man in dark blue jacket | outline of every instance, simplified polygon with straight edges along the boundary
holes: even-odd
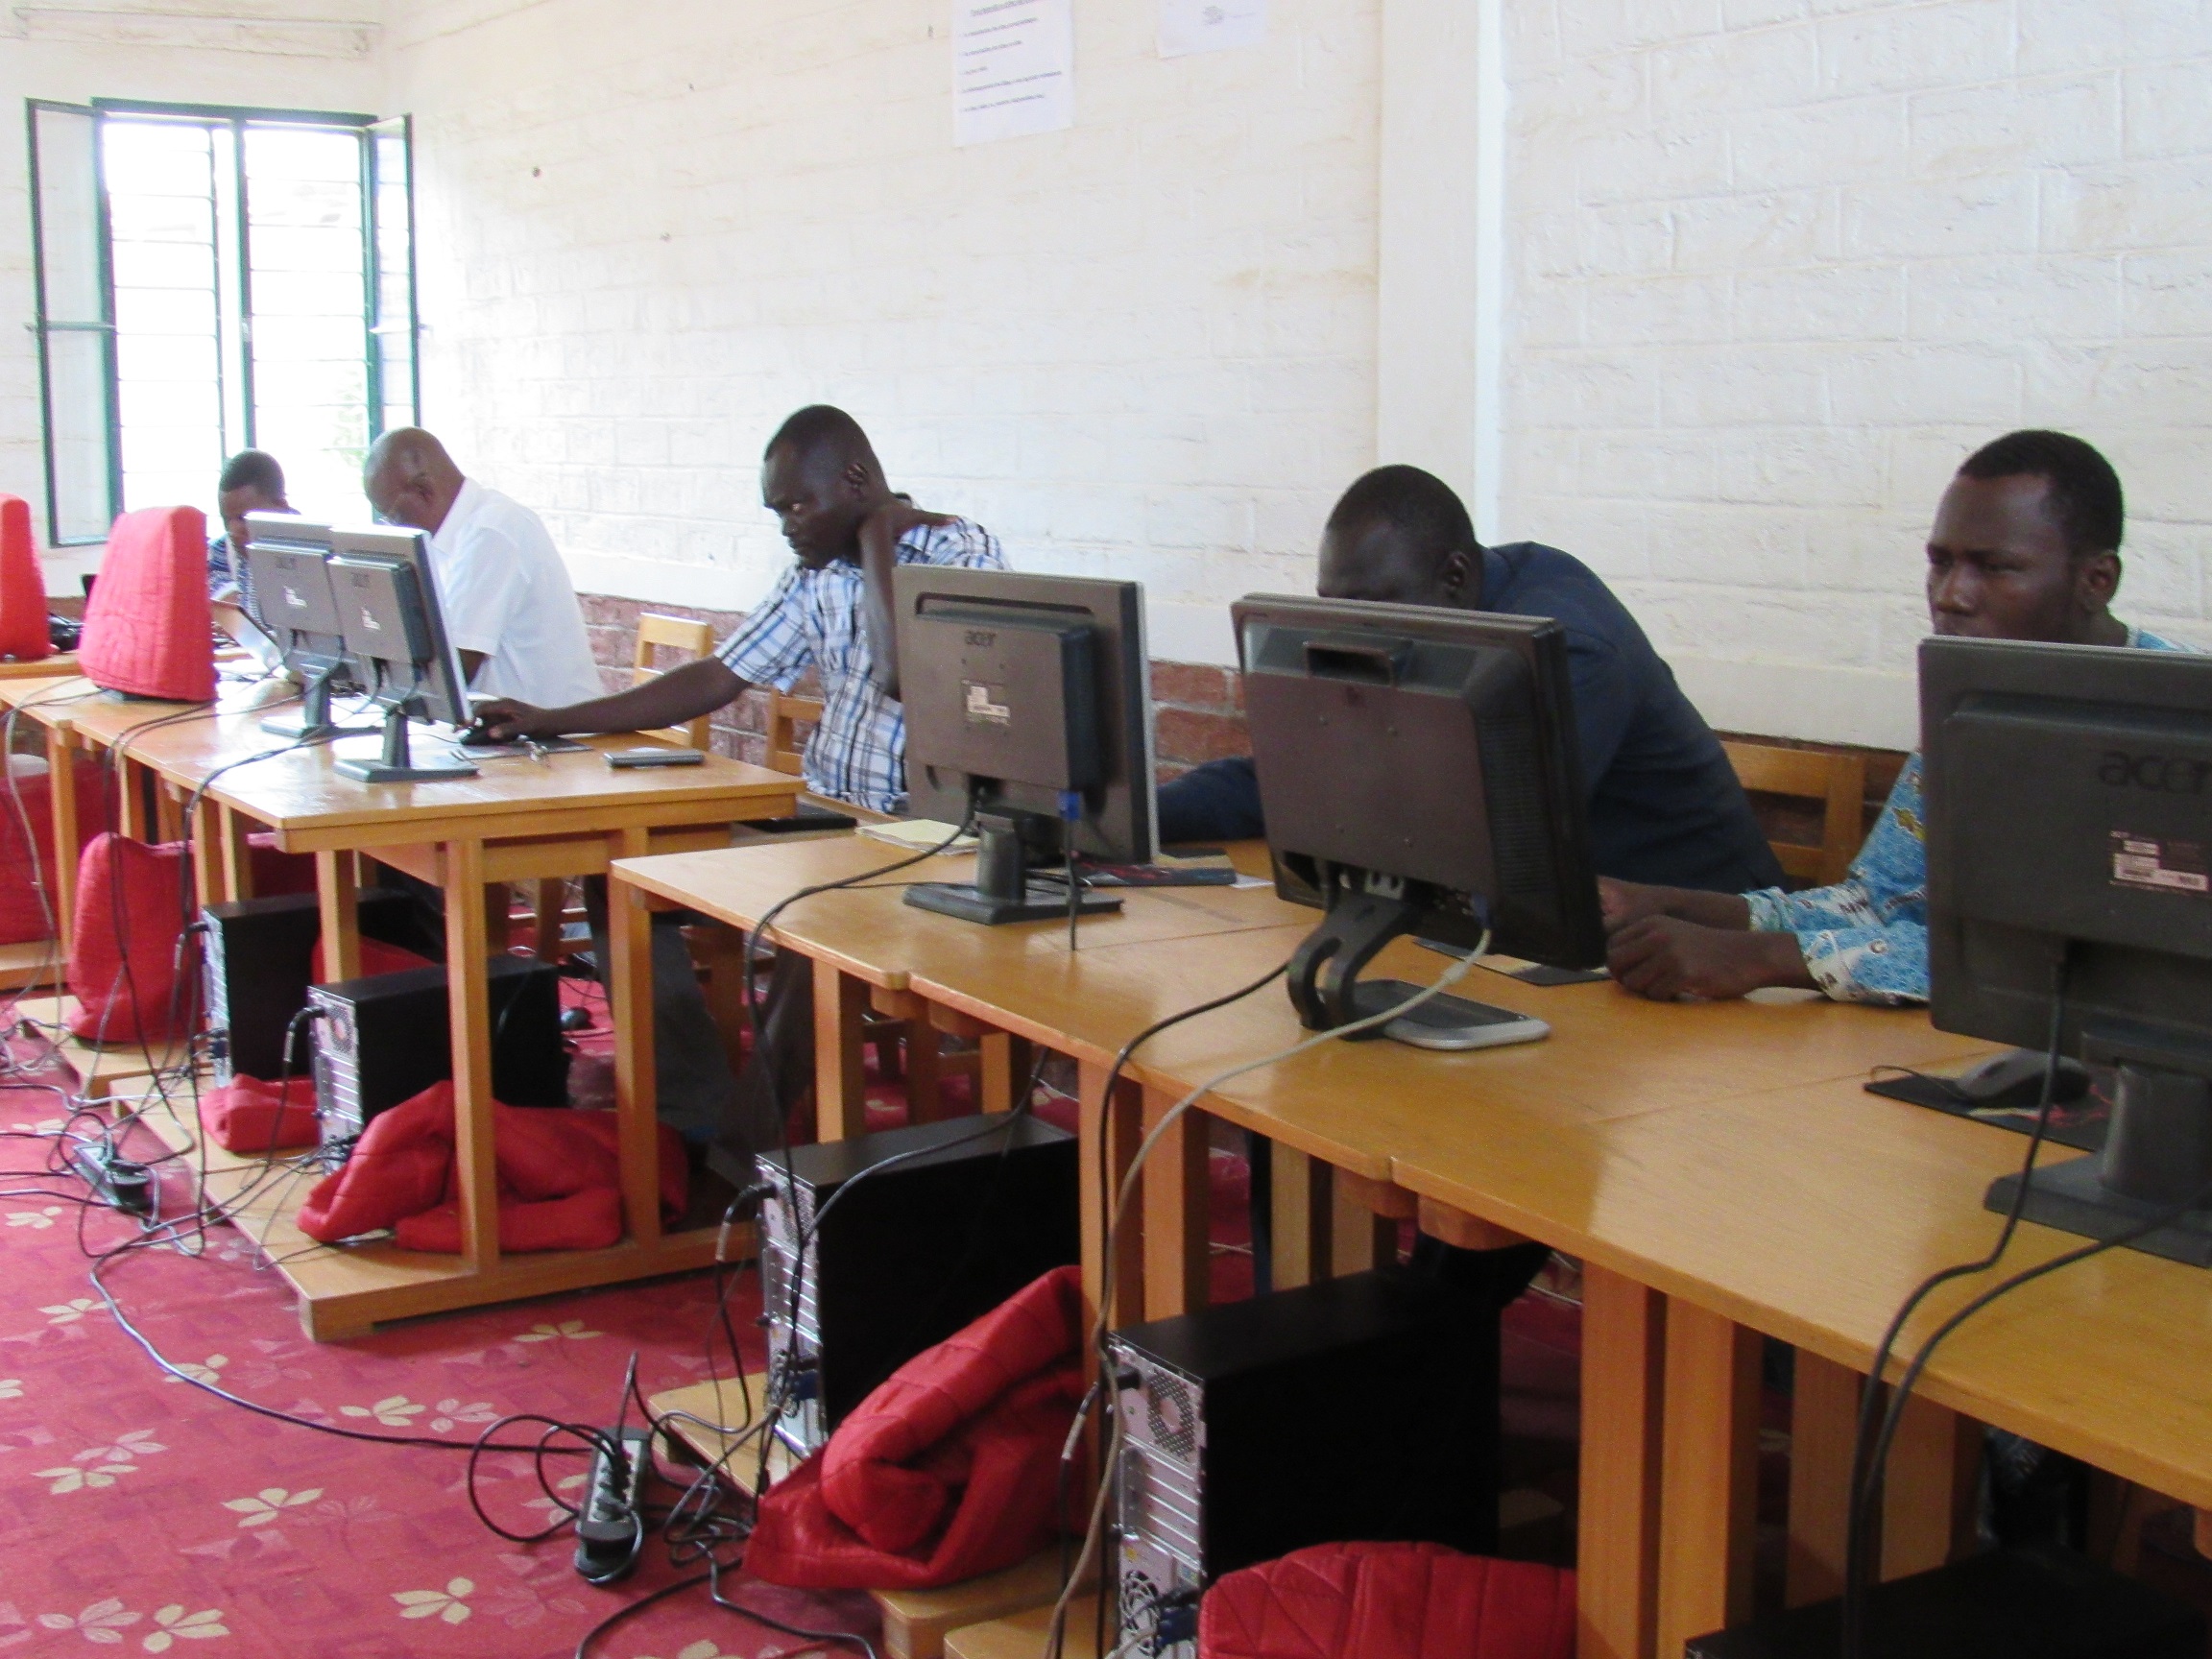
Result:
[[[1566,631],[1592,851],[1598,872],[1620,879],[1730,893],[1779,884],[1783,876],[1719,742],[1627,610],[1591,570],[1568,554],[1531,541],[1483,549],[1460,499],[1444,482],[1414,467],[1391,466],[1369,472],[1352,485],[1331,514],[1321,541],[1318,590],[1324,598],[1390,602],[1554,618]],[[1162,841],[1222,841],[1262,836],[1264,829],[1253,761],[1240,758],[1211,762],[1162,787],[1158,798]]]

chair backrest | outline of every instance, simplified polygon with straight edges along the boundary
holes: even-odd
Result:
[[[656,650],[663,648],[683,653],[686,661],[705,657],[714,645],[712,629],[708,622],[655,613],[641,613],[637,620],[637,647],[634,661],[634,684],[642,684],[665,670],[656,662]],[[711,714],[700,716],[682,727],[666,729],[665,734],[702,752],[709,747]]]
[[[790,775],[802,774],[804,744],[798,736],[798,728],[819,725],[824,706],[821,700],[781,692],[771,688],[769,692],[765,740],[766,763],[770,768]]]
[[[52,653],[43,577],[33,535],[30,505],[21,498],[0,493],[0,655],[14,661],[41,660]]]
[[[104,688],[154,698],[184,702],[209,702],[216,693],[211,609],[207,590],[205,519],[201,510],[190,507],[142,509],[120,517],[111,529],[96,585],[87,605],[79,654],[81,672]]]
[[[1769,842],[1786,874],[1823,886],[1842,879],[1864,836],[1865,756],[1849,752],[1794,748],[1739,740],[1723,740],[1723,747],[1742,785],[1747,791],[1819,802],[1823,805],[1822,835],[1818,844],[1774,840]]]

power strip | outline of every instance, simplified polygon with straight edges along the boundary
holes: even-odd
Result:
[[[69,1154],[71,1165],[97,1200],[120,1212],[136,1216],[150,1216],[153,1212],[153,1174],[146,1165],[113,1155],[103,1142],[74,1146]]]
[[[610,1584],[627,1575],[636,1566],[646,1526],[640,1504],[645,1477],[651,1465],[651,1431],[639,1427],[619,1430],[620,1464],[605,1448],[595,1453],[588,1500],[581,1505],[576,1523],[577,1545],[573,1565],[580,1575],[593,1584]]]

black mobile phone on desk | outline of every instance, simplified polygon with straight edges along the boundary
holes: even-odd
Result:
[[[605,758],[610,767],[619,769],[653,767],[677,767],[703,764],[707,757],[705,751],[685,748],[650,747],[608,752]]]

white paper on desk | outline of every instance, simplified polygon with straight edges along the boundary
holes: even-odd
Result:
[[[964,146],[1064,129],[1072,125],[1072,0],[954,0],[955,145]]]
[[[1266,0],[1159,0],[1158,51],[1164,58],[1260,44],[1265,38]]]

